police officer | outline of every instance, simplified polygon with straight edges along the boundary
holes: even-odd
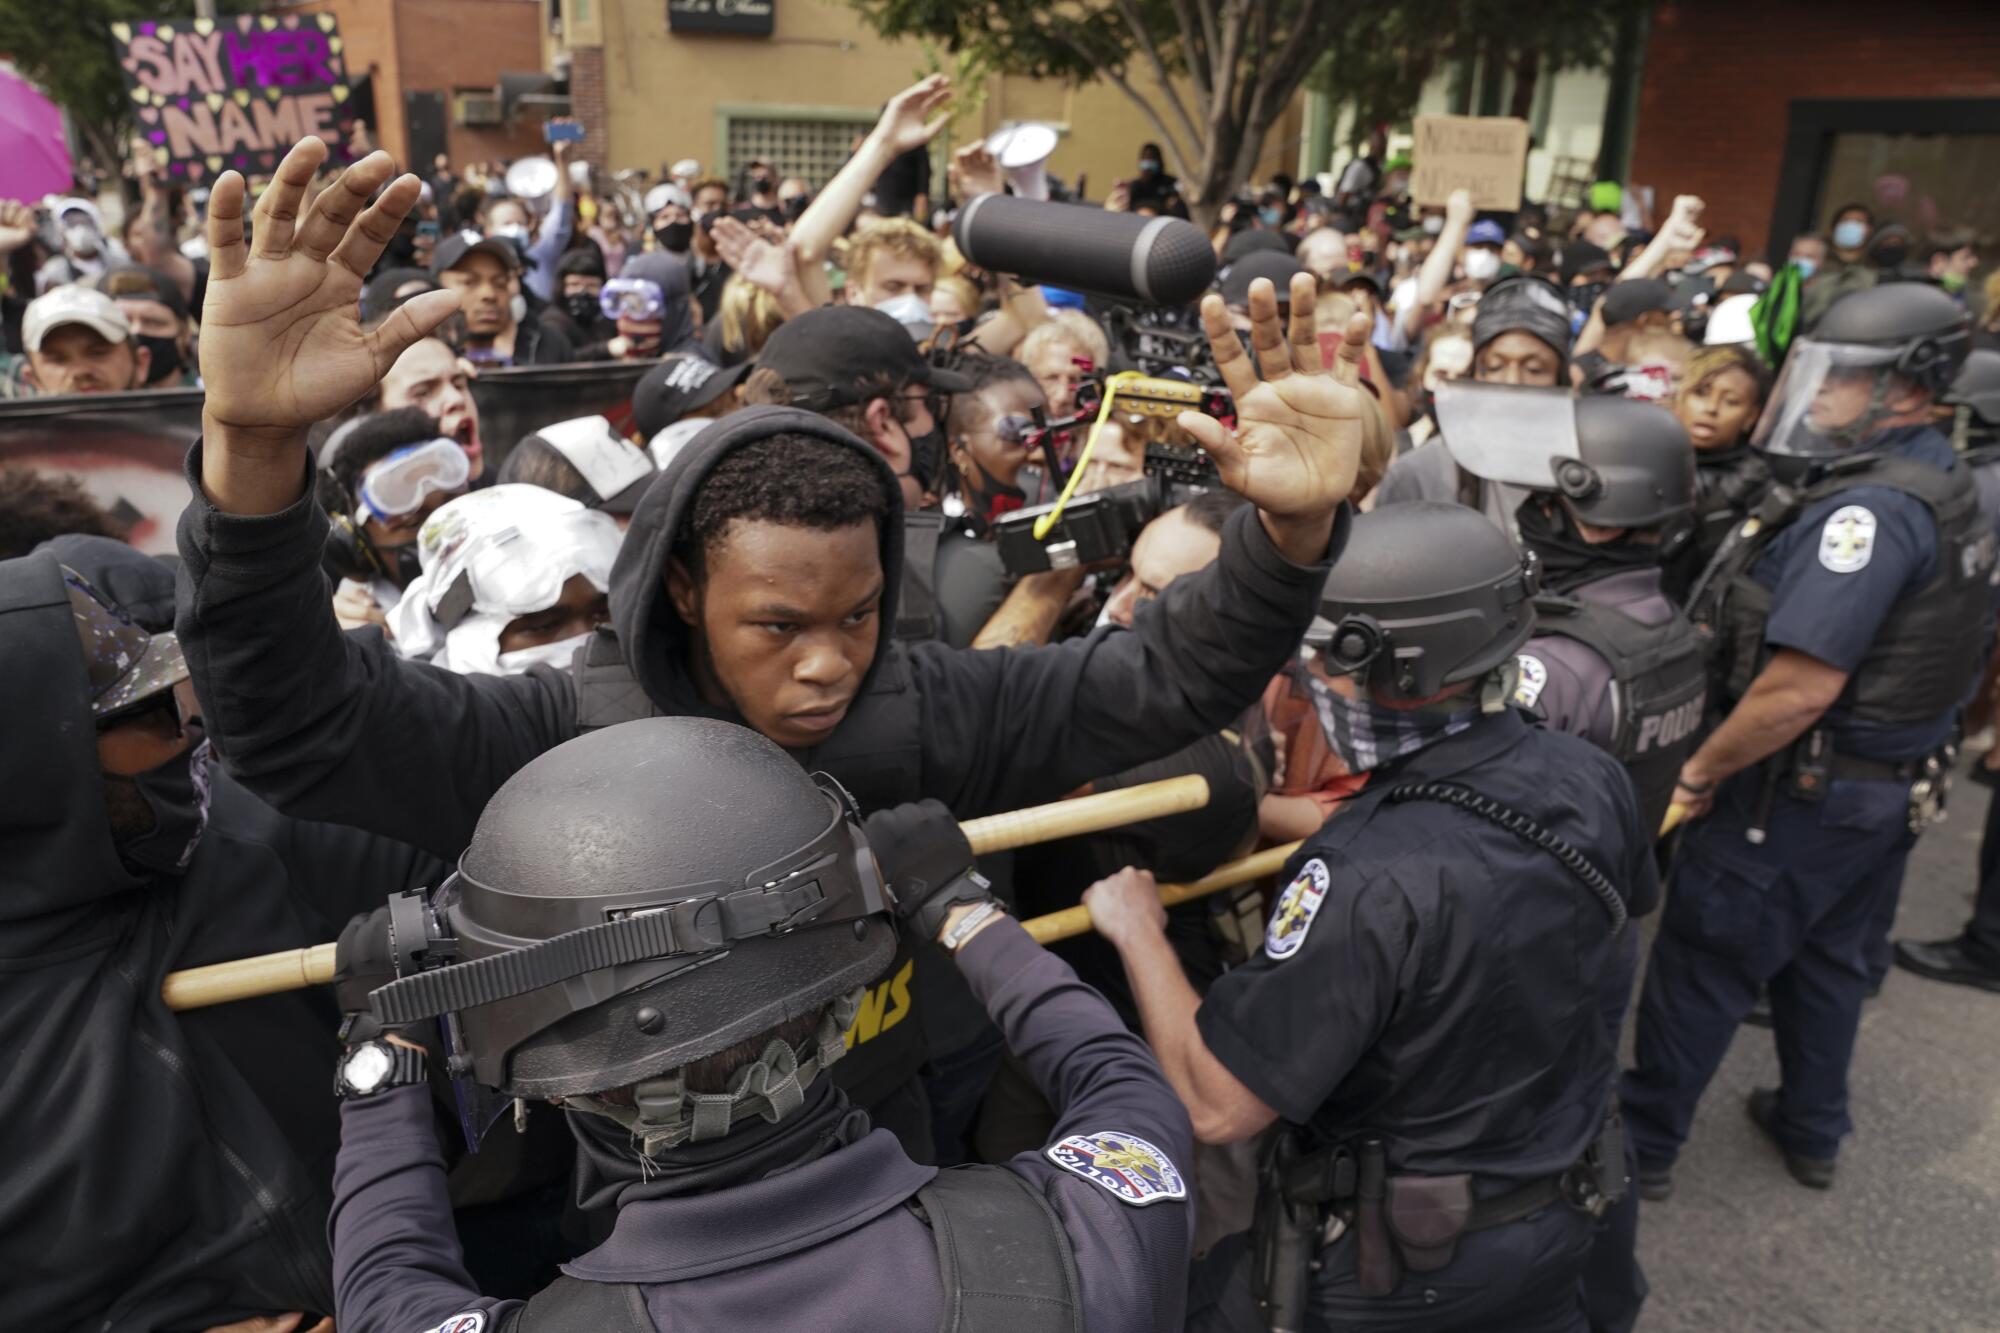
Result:
[[[1980,881],[1972,917],[1958,937],[1933,941],[1897,940],[1894,949],[1894,962],[1907,970],[1934,980],[2000,992],[2000,799],[1991,799],[1989,805],[1979,858]],[[1982,349],[1971,352],[1944,401],[1956,417],[1954,434],[1963,445],[1962,463],[1972,469],[1989,523],[2000,517],[2000,352]],[[2000,746],[1995,747],[1973,768],[1974,779],[1993,787],[2000,767]],[[1989,665],[1984,685],[1988,694],[1983,712],[1991,718],[1991,695],[2000,672],[2000,659]],[[1884,929],[1892,923],[1878,918]]]
[[[1192,1146],[1188,1118],[1138,1037],[993,900],[950,813],[934,801],[877,812],[864,832],[846,794],[749,729],[709,719],[654,718],[589,734],[534,759],[493,796],[455,875],[431,894],[391,899],[385,948],[395,967],[351,1018],[338,1080],[344,1123],[332,1220],[337,1318],[342,1330],[763,1329],[1152,1330],[1179,1326],[1193,1213],[1183,1170]],[[939,1170],[917,1164],[823,1075],[841,1057],[858,990],[879,973],[894,950],[893,917],[946,949],[1059,1113],[1048,1144],[1003,1166]],[[608,1238],[527,1303],[481,1297],[464,1271],[429,1122],[423,1041],[447,1013],[446,1042],[468,1106],[509,1097],[561,1106],[579,1147],[579,1203],[612,1214]]]
[[[1205,1142],[1240,1142],[1283,1120],[1266,1161],[1254,1231],[1219,1243],[1194,1273],[1190,1328],[1581,1328],[1580,1275],[1596,1212],[1624,1188],[1623,1154],[1611,1119],[1616,1044],[1599,1011],[1626,976],[1620,961],[1629,915],[1651,910],[1658,893],[1647,830],[1615,760],[1576,738],[1532,726],[1508,704],[1515,654],[1533,631],[1533,572],[1491,523],[1459,506],[1417,502],[1361,516],[1325,587],[1326,665],[1352,684],[1315,699],[1343,761],[1372,779],[1293,856],[1260,952],[1197,997],[1173,960],[1149,876],[1129,871],[1085,895],[1098,929],[1119,948],[1153,1049]]]
[[[1525,274],[1497,281],[1481,295],[1472,320],[1474,355],[1471,378],[1476,382],[1522,387],[1554,388],[1568,384],[1572,334],[1569,305],[1560,290],[1547,279]],[[1394,460],[1374,494],[1376,507],[1419,500],[1455,502],[1483,510],[1497,524],[1507,529],[1523,494],[1519,488],[1491,484],[1462,467],[1442,438],[1431,440]]]
[[[1761,986],[1768,983],[1783,1086],[1753,1093],[1748,1110],[1801,1185],[1831,1187],[1839,1142],[1849,1129],[1845,1084],[1868,978],[1867,956],[1881,895],[1897,892],[1907,855],[1933,806],[1957,712],[1985,659],[1993,533],[1979,513],[1975,483],[1931,424],[1932,409],[1967,353],[1964,312],[1935,287],[1895,282],[1844,297],[1793,351],[1755,437],[1780,481],[1703,577],[1690,612],[1717,635],[1717,686],[1730,711],[1683,767],[1674,796],[1695,817],[1648,971],[1624,1102],[1648,1197],[1665,1197],[1698,1100]]]
[[[1537,599],[1537,635],[1522,649],[1515,701],[1554,728],[1596,743],[1624,764],[1636,787],[1647,827],[1657,829],[1666,815],[1681,763],[1692,751],[1702,716],[1707,681],[1702,647],[1692,625],[1663,593],[1662,555],[1685,538],[1694,494],[1694,452],[1685,429],[1663,408],[1623,398],[1465,385],[1440,386],[1438,408],[1448,444],[1463,468],[1490,482],[1519,484],[1530,492],[1513,515],[1521,545],[1538,559],[1543,592]]]

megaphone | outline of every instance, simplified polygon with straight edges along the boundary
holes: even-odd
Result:
[[[504,181],[509,194],[516,198],[528,201],[540,200],[553,193],[559,181],[559,171],[553,160],[546,156],[533,156],[518,160],[506,169]]]
[[[1050,198],[1046,164],[1059,142],[1060,133],[1054,126],[1037,122],[1025,122],[998,130],[986,140],[985,146],[1005,171],[1017,198],[1045,201]]]

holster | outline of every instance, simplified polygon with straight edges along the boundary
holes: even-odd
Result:
[[[1265,1147],[1259,1165],[1259,1187],[1252,1231],[1256,1298],[1272,1333],[1294,1333],[1305,1328],[1311,1272],[1317,1265],[1328,1201],[1354,1193],[1353,1156],[1341,1148],[1306,1149],[1297,1126],[1281,1126]]]
[[[1384,1296],[1394,1291],[1400,1282],[1401,1269],[1389,1230],[1387,1198],[1386,1142],[1371,1136],[1360,1141],[1356,1156],[1355,1256],[1357,1291],[1366,1296]]]
[[[1399,1175],[1387,1181],[1387,1225],[1399,1249],[1403,1264],[1412,1272],[1429,1273],[1444,1268],[1454,1259],[1457,1241],[1465,1230],[1473,1209],[1472,1178],[1469,1173],[1440,1176]]]

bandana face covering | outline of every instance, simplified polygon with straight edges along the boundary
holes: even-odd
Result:
[[[204,738],[188,753],[131,778],[152,814],[153,824],[147,832],[120,842],[121,858],[136,869],[158,875],[177,876],[188,867],[208,822],[211,788],[209,774],[211,747]]]
[[[1469,697],[1456,709],[1421,708],[1399,709],[1384,707],[1366,698],[1349,697],[1309,672],[1303,674],[1330,749],[1349,775],[1363,774],[1418,752],[1471,727],[1481,713],[1477,700]]]

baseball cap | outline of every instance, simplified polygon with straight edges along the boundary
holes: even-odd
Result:
[[[47,335],[64,325],[79,324],[91,329],[109,342],[125,342],[132,334],[129,321],[112,298],[98,291],[72,284],[54,288],[29,304],[24,314],[22,325],[23,343],[29,352],[40,352]]]
[[[900,322],[876,309],[857,306],[825,306],[783,322],[767,341],[757,364],[778,374],[786,383],[797,406],[820,411],[865,401],[864,383],[886,379],[901,384],[922,384],[951,394],[972,392],[973,382],[964,375],[930,365]]]
[[[515,450],[539,444],[562,456],[590,488],[592,495],[577,497],[588,507],[614,514],[630,514],[658,471],[646,451],[618,434],[604,416],[597,415],[553,423],[522,438]]]
[[[190,675],[175,634],[149,634],[122,608],[116,606],[85,577],[64,565],[62,575],[85,660],[93,716],[102,719],[170,688]]]
[[[1469,229],[1466,240],[1467,246],[1488,246],[1501,247],[1507,239],[1505,231],[1497,222],[1488,219],[1475,222]]]
[[[1219,276],[1218,289],[1228,306],[1239,307],[1247,305],[1250,285],[1257,278],[1269,278],[1276,288],[1278,301],[1281,306],[1289,304],[1289,284],[1294,275],[1306,271],[1305,267],[1290,254],[1270,251],[1256,251],[1229,265]]]
[[[493,256],[511,270],[517,270],[521,267],[519,253],[510,241],[498,237],[488,238],[475,231],[463,230],[440,240],[436,246],[430,262],[430,274],[435,277],[457,266],[473,253],[483,253]]]
[[[747,361],[725,370],[693,351],[668,354],[639,380],[633,395],[634,420],[641,434],[649,440],[671,424],[707,406],[740,383],[755,366]]]
[[[121,297],[155,301],[167,307],[177,318],[186,319],[191,312],[178,284],[157,269],[135,264],[111,268],[98,281],[98,290],[116,299]]]
[[[692,201],[687,191],[672,180],[653,186],[644,196],[643,205],[645,213],[650,217],[670,205],[691,209]]]
[[[1649,312],[1671,310],[1674,306],[1673,290],[1664,280],[1653,278],[1638,278],[1614,284],[1605,294],[1602,304],[1603,320],[1607,327],[1627,323]]]

